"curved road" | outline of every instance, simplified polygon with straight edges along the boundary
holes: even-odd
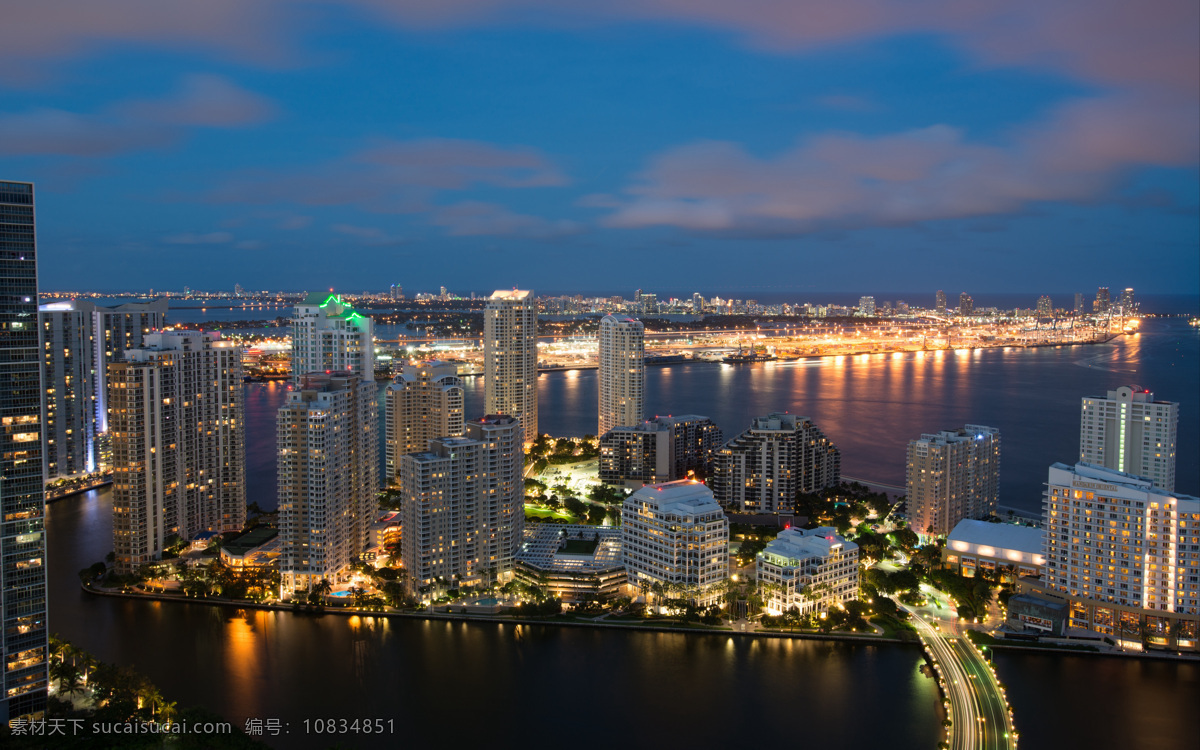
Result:
[[[918,634],[930,650],[944,682],[951,709],[950,747],[957,750],[1011,750],[1015,748],[1017,738],[1005,696],[991,668],[978,650],[959,631],[953,619],[945,620],[925,613],[901,603],[902,608],[910,614]]]

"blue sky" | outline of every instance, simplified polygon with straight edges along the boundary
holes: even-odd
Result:
[[[65,1],[18,10],[0,31],[0,177],[37,182],[43,289],[67,288],[379,288],[396,281],[408,289],[524,287],[596,291],[622,288],[856,290],[1017,292],[1132,285],[1148,294],[1200,292],[1198,13],[1195,2],[993,2],[848,0],[618,1],[604,6],[541,0],[452,0],[436,5],[375,0],[316,2],[214,0],[180,6],[139,0]]]

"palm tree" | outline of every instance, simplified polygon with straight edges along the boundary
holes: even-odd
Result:
[[[328,596],[332,591],[333,586],[327,578],[323,578],[313,586],[313,591],[322,596]]]

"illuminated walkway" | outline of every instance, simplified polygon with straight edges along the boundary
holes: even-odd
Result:
[[[934,618],[905,605],[899,605],[910,614],[919,636],[930,652],[950,703],[950,721],[949,739],[951,750],[1008,750],[1016,747],[1016,735],[1007,701],[993,671],[976,647],[964,636],[960,635],[953,621]]]

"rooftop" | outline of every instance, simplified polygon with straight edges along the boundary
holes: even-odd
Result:
[[[626,499],[625,503],[647,502],[657,506],[660,513],[673,513],[687,515],[712,512],[724,512],[716,501],[713,494],[705,484],[692,480],[680,480],[678,481],[645,486]]]
[[[992,523],[976,520],[966,519],[958,523],[947,537],[947,545],[956,550],[963,545],[974,545],[990,547],[1001,550],[1012,550],[1040,556],[1042,552],[1044,535],[1042,529],[1007,523]]]
[[[858,545],[836,534],[835,529],[828,527],[822,527],[817,529],[805,530],[792,528],[783,530],[774,540],[769,542],[760,554],[771,555],[790,560],[802,560],[806,558],[826,558],[835,549],[840,548],[847,552],[857,550]]]
[[[566,524],[539,523],[526,525],[522,544],[516,556],[517,560],[533,567],[548,571],[589,573],[622,566],[621,545],[621,531],[619,527],[601,527]]]
[[[495,290],[489,299],[495,300],[509,300],[522,301],[528,299],[532,294],[532,290],[519,290],[515,289],[509,290]]]
[[[265,526],[258,526],[223,544],[223,548],[229,553],[236,555],[243,554],[260,546],[275,538],[278,534],[278,529]]]

